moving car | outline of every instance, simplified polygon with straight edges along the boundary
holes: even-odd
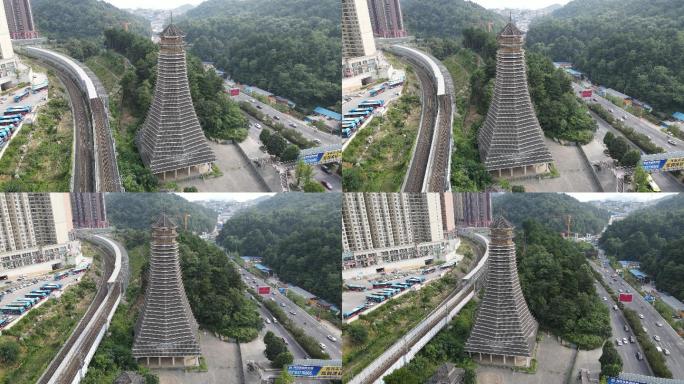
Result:
[[[671,355],[670,354],[670,351],[667,349],[663,349],[663,353],[667,356]]]
[[[667,140],[668,144],[675,146],[676,144],[676,143],[673,139],[669,139]]]
[[[319,343],[320,348],[323,350],[327,349],[326,348],[326,345],[322,343]]]
[[[659,336],[658,335],[654,335],[653,337],[655,341],[659,342],[661,340]]]
[[[320,181],[320,183],[328,190],[332,190],[332,185],[328,182],[324,180]]]
[[[662,327],[664,325],[660,322],[656,322],[656,324],[658,327]]]
[[[640,313],[639,315],[638,315],[640,319],[644,319],[644,315]]]
[[[640,361],[644,359],[643,354],[639,351],[637,351],[636,354],[636,358]]]
[[[327,337],[330,341],[335,342],[336,342],[337,339],[331,335],[327,335]]]

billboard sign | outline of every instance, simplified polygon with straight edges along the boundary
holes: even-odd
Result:
[[[328,366],[310,365],[294,364],[288,366],[288,373],[295,377],[301,377],[321,379],[332,379],[341,380],[342,376],[342,366]]]
[[[238,88],[231,88],[230,91],[230,95],[233,96],[238,96],[240,91],[240,89]]]
[[[330,163],[331,162],[337,162],[341,161],[342,153],[341,149],[334,149],[336,150],[331,150],[312,153],[304,155],[300,158],[303,162],[310,165]]]
[[[586,89],[581,91],[581,96],[584,98],[588,98],[592,97],[592,90],[590,89]]]
[[[620,293],[619,297],[619,301],[622,302],[632,302],[633,298],[632,293]]]
[[[261,294],[269,294],[270,292],[270,286],[259,286],[258,289],[258,293]]]
[[[684,157],[680,156],[669,158],[659,158],[649,159],[645,157],[642,161],[642,165],[644,169],[648,172],[657,171],[673,171],[680,170],[684,169]],[[649,155],[652,157],[656,157],[658,155]],[[657,154],[661,156],[668,154]]]
[[[624,379],[619,378],[609,377],[607,383],[610,384],[647,384],[645,383],[640,381],[636,381]]]

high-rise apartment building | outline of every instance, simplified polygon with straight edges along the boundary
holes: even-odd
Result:
[[[344,77],[354,77],[358,76],[366,78],[371,78],[373,73],[378,69],[378,60],[370,18],[367,0],[342,0],[342,50],[343,72]]]
[[[5,12],[5,7],[4,2],[0,4],[0,87],[5,90],[6,84],[12,81],[17,67],[16,60],[13,49],[8,24],[8,19]]]
[[[109,226],[107,221],[105,201],[103,193],[70,193],[74,229],[75,228],[104,228]]]
[[[488,227],[492,221],[492,215],[491,196],[489,192],[466,192],[464,193],[453,193],[453,204],[456,221],[456,226],[461,227]]]
[[[381,270],[386,266],[396,262],[411,265],[428,263],[441,256],[444,237],[440,199],[439,194],[371,193],[345,193],[343,197],[342,217],[343,269],[350,270],[347,274],[371,273]]]
[[[370,19],[372,25],[373,33],[376,37],[391,38],[405,37],[407,35],[404,26],[401,9],[400,0],[368,0]]]
[[[78,248],[76,244],[70,241],[69,234],[73,228],[69,198],[67,194],[53,193],[2,193],[0,197],[0,269],[4,271],[42,263],[63,261],[66,257]]]
[[[38,36],[33,20],[31,5],[29,0],[3,0],[11,39],[30,39],[37,38]]]

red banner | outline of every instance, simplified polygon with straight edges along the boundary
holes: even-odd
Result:
[[[590,89],[586,89],[588,90],[584,90],[581,92],[581,96],[586,98],[591,97],[592,97],[592,90]]]
[[[261,294],[269,294],[270,292],[270,286],[259,286],[258,289],[258,293]]]
[[[230,89],[230,95],[233,96],[238,96],[240,91],[240,89],[238,88],[234,88]]]
[[[622,302],[632,302],[633,298],[632,293],[620,293],[619,297],[619,301]]]

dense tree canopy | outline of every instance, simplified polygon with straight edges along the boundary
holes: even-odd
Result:
[[[103,35],[103,31],[108,28],[122,28],[127,22],[129,30],[135,33],[147,36],[151,33],[149,22],[143,18],[117,8],[106,1],[90,0],[32,0],[31,4],[35,23],[40,33],[54,39],[66,40],[70,38],[81,39],[100,39]]]
[[[184,286],[194,315],[199,324],[210,331],[236,338],[241,341],[248,341],[254,339],[262,325],[262,321],[253,303],[244,294],[245,287],[235,265],[229,261],[225,252],[216,246],[207,242],[196,236],[185,232],[179,237],[182,273]]]
[[[180,26],[187,34],[186,40],[192,44],[192,51],[204,60],[213,61],[217,67],[223,69],[236,81],[257,86],[293,100],[306,110],[319,105],[340,109],[341,89],[341,49],[340,2],[332,0],[301,0],[284,2],[275,0],[260,0],[248,2],[231,0],[215,0],[206,2],[188,12]]]
[[[209,232],[213,230],[217,221],[217,213],[200,205],[189,202],[176,194],[150,193],[108,193],[106,197],[108,219],[112,225],[120,228],[148,230],[153,223],[163,211],[180,227],[184,225],[184,215],[189,213],[188,222],[188,230],[199,232]]]
[[[550,330],[584,349],[592,349],[602,345],[603,341],[611,335],[611,330],[608,309],[599,299],[594,286],[594,279],[589,265],[578,244],[561,238],[559,234],[549,228],[545,221],[529,213],[527,217],[534,217],[540,221],[529,220],[524,222],[522,227],[523,233],[516,236],[519,276],[525,298],[532,313],[542,327]]]
[[[337,305],[341,305],[341,202],[339,194],[319,194],[290,193],[280,194],[258,204],[254,208],[238,213],[225,223],[216,241],[228,251],[238,251],[240,255],[263,256],[265,264],[272,268],[281,280],[301,287]]]
[[[455,38],[460,36],[464,28],[473,27],[485,28],[489,22],[493,22],[493,29],[497,31],[504,26],[505,21],[502,16],[473,2],[461,0],[435,0],[431,1],[413,0],[403,0],[402,5],[402,14],[409,33],[421,37],[430,37]]]
[[[609,212],[585,203],[580,202],[569,195],[550,193],[539,193],[513,194],[509,193],[494,197],[493,202],[493,211],[497,214],[503,214],[513,225],[520,226],[528,218],[533,217],[540,222],[544,223],[546,227],[555,232],[566,231],[566,215],[572,215],[571,231],[578,233],[599,233],[608,222],[610,216]]]
[[[557,10],[551,16],[533,22],[527,35],[527,44],[537,50],[544,52],[556,61],[570,61],[580,70],[586,73],[593,82],[606,85],[649,103],[657,109],[667,112],[684,109],[684,10],[679,0],[644,1],[640,0],[576,0]]]
[[[679,299],[684,301],[684,235],[681,230],[684,226],[684,195],[676,195],[660,202],[653,206],[633,212],[628,217],[609,226],[600,240],[600,244],[609,255],[615,256],[621,260],[631,260],[640,261],[642,270],[654,278],[657,288],[670,293]]]

